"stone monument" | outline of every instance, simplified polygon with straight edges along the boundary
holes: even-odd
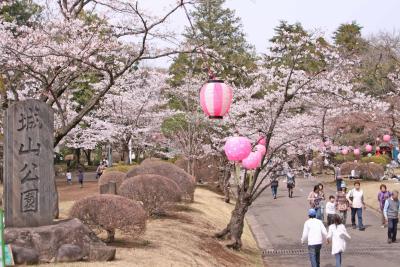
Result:
[[[47,225],[51,224],[53,220],[53,207],[55,199],[53,139],[54,123],[54,117],[52,109],[46,104],[38,100],[27,100],[14,103],[6,110],[4,125],[4,191],[5,223],[6,227],[33,227]]]

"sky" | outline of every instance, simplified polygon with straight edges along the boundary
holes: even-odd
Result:
[[[374,33],[381,31],[385,31],[392,32],[400,30],[400,22],[399,18],[400,6],[400,0],[226,0],[226,7],[235,10],[237,16],[241,18],[244,32],[247,36],[248,42],[254,45],[258,53],[265,53],[268,47],[268,41],[274,34],[274,28],[278,25],[280,20],[285,20],[291,23],[300,22],[306,30],[311,30],[318,29],[325,33],[326,37],[330,38],[337,27],[342,23],[349,23],[356,20],[363,27],[362,32],[363,36],[367,37]],[[141,2],[156,14],[163,11],[170,4],[176,3],[176,0],[146,0]],[[183,29],[184,25],[188,24],[187,20],[182,11],[172,16],[169,22],[169,27],[180,33]]]

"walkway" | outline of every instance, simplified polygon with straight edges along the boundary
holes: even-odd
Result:
[[[307,218],[307,211],[308,207],[307,196],[311,190],[316,181],[309,181],[302,179],[298,179],[294,198],[290,199],[287,197],[286,184],[281,181],[278,193],[278,197],[276,200],[272,199],[270,190],[266,190],[253,205],[248,214],[248,219],[255,234],[260,247],[264,252],[264,259],[267,266],[272,267],[280,267],[309,266],[307,251],[307,247],[301,245],[300,239],[304,222]],[[387,244],[387,229],[380,228],[380,216],[374,211],[367,209],[364,215],[365,232],[354,230],[348,227],[348,230],[352,238],[348,245],[349,250],[345,253],[343,267],[373,267],[377,266],[394,267],[398,267],[400,263],[400,242],[392,245]],[[321,262],[321,267],[333,267],[335,262],[333,257],[330,253],[330,248],[325,244]],[[327,197],[335,192],[329,190],[325,193]],[[347,223],[351,222],[349,214]]]

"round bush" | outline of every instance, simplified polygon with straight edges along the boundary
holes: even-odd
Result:
[[[107,171],[109,172],[104,172],[99,179],[98,184],[100,189],[100,186],[108,184],[111,181],[115,181],[116,183],[117,193],[118,195],[118,189],[119,187],[125,179],[126,175],[126,173],[118,171]]]
[[[345,162],[340,165],[341,173],[341,175],[345,175],[349,176],[350,175],[352,170],[356,170],[357,169],[359,164],[354,162]]]
[[[195,178],[187,173],[183,170],[174,164],[162,161],[147,161],[145,164],[137,166],[128,172],[127,175],[128,178],[133,177],[138,175],[149,174],[153,174],[163,176],[169,178],[174,181],[178,185],[182,192],[184,198],[193,201],[194,199],[195,182]]]
[[[362,163],[361,165],[360,163],[356,170],[359,174],[361,179],[368,180],[372,180],[379,181],[380,179],[384,174],[384,168],[382,165],[374,163]]]
[[[182,192],[177,184],[172,180],[168,178],[162,176],[150,174],[145,174],[132,177],[125,180],[122,184],[119,189],[119,194],[122,196],[139,201],[143,202],[143,207],[147,210],[149,214],[155,214],[164,212],[170,202],[177,202],[181,201],[182,196]]]
[[[375,155],[375,156],[368,157],[364,157],[360,160],[364,163],[371,163],[371,162],[385,166],[390,163],[391,160],[389,156],[385,155],[378,155],[380,156]]]
[[[146,212],[140,204],[130,199],[115,195],[97,195],[84,198],[75,202],[70,211],[70,217],[77,218],[87,225],[95,232],[107,231],[107,238],[106,242],[110,242],[114,240],[115,230],[119,230],[126,234],[130,235],[134,237],[142,234],[145,230],[147,216]]]

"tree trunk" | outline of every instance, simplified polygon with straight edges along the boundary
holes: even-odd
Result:
[[[228,224],[225,229],[215,235],[215,237],[220,238],[230,237],[233,243],[227,245],[227,247],[236,250],[240,250],[242,246],[241,238],[243,231],[245,216],[248,209],[251,204],[250,199],[247,195],[247,193],[243,191],[239,191],[238,197],[235,206],[234,210],[232,211],[231,218]]]
[[[75,153],[77,157],[77,166],[81,165],[80,164],[80,160],[81,152],[80,148],[76,148],[78,149],[75,149]]]
[[[91,156],[91,150],[89,149],[87,150],[83,150],[87,160],[88,165],[90,166],[92,165]]]

